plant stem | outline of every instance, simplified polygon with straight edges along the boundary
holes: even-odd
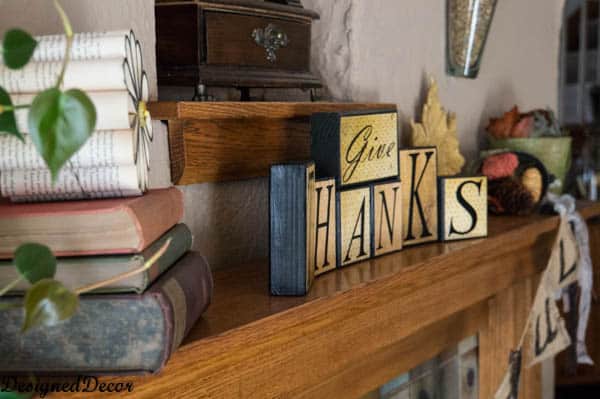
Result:
[[[30,108],[31,104],[15,105],[1,105],[0,103],[0,114],[4,113],[5,112],[10,112],[20,109]]]
[[[58,77],[55,87],[58,88],[62,85],[68,64],[70,59],[70,55],[73,39],[73,33],[72,29],[71,24],[64,10],[58,1],[59,0],[54,0],[54,5],[57,10],[62,21],[66,37],[66,45],[65,54],[62,65],[61,71]]]
[[[0,289],[0,297],[4,295],[17,285],[17,284],[21,282],[23,278],[24,277],[20,276],[2,289],[1,291]]]
[[[120,281],[136,275],[145,271],[154,265],[159,258],[165,253],[169,246],[171,242],[171,238],[169,238],[161,248],[142,266],[136,269],[118,275],[109,279],[85,286],[74,291],[78,295],[98,289],[103,287]]]

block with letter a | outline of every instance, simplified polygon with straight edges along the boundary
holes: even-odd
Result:
[[[483,237],[487,236],[487,178],[480,176],[475,177],[442,177],[438,178],[439,202],[439,230],[440,240],[447,241]]]
[[[402,183],[403,211],[402,215],[403,231],[403,245],[406,246],[428,242],[437,241],[438,237],[438,207],[437,184],[437,151],[435,147],[424,147],[422,148],[413,148],[400,150],[399,154],[400,160],[400,179]]]
[[[363,260],[369,259],[371,255],[371,190],[369,186],[361,188],[346,190],[338,192],[338,199],[337,203],[338,209],[338,226],[337,230],[338,234],[337,243],[338,249],[337,253],[338,261],[338,266],[345,266]]]
[[[378,256],[397,251],[402,250],[402,199],[401,182],[397,180],[390,182],[372,185],[372,193],[371,198],[373,211],[372,222],[373,229],[372,234],[373,238],[372,247],[373,256]]]
[[[336,192],[335,179],[321,179],[315,182],[314,207],[315,213],[315,223],[313,239],[315,274],[317,276],[336,268],[337,263],[336,258]]]

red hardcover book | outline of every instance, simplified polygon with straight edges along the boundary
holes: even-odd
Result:
[[[141,252],[182,219],[183,213],[183,200],[181,192],[175,188],[164,189],[152,190],[143,196],[127,198],[27,204],[0,203],[0,259],[10,259],[19,245],[29,242],[35,242],[47,245],[58,256],[70,256],[116,254],[127,254]]]

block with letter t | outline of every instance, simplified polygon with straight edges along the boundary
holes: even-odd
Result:
[[[434,147],[407,148],[399,151],[400,165],[400,179],[402,183],[403,212],[402,216],[403,230],[403,245],[408,246],[438,240],[438,206],[437,183],[437,149]]]
[[[482,176],[474,177],[440,177],[438,186],[439,192],[439,230],[440,240],[447,241],[483,237],[487,236],[488,219],[487,214],[487,178]]]

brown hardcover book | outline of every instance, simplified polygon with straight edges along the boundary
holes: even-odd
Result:
[[[204,258],[196,252],[190,252],[161,277],[143,295],[91,295],[81,297],[80,306],[76,314],[70,319],[54,327],[35,329],[24,334],[20,332],[24,312],[19,308],[0,312],[0,375],[71,375],[90,374],[94,375],[151,373],[160,371],[210,303],[213,289],[213,282],[210,269]],[[18,298],[5,298],[0,303],[7,304],[22,300]]]
[[[145,249],[172,227],[179,222],[183,214],[183,200],[181,192],[175,188],[148,191],[144,196],[130,198],[27,204],[0,203],[0,259],[10,259],[18,246],[29,241],[48,245],[57,256],[70,256],[138,253]]]

